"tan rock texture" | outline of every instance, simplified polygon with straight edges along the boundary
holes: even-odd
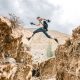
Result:
[[[56,65],[57,71],[56,80],[80,80],[80,26],[78,27],[74,30],[73,29],[72,38],[70,39],[68,39],[64,45],[61,45],[57,48],[56,53]]]
[[[30,47],[26,47],[26,49],[26,51],[22,41],[22,37],[23,37],[22,35],[18,36],[14,37],[16,36],[13,36],[14,32],[13,31],[13,27],[12,27],[13,25],[10,20],[11,19],[9,19],[5,17],[0,17],[0,80],[31,80],[32,74],[32,57],[30,52],[29,50],[31,49],[27,49],[28,48]]]
[[[5,17],[0,17],[0,80],[80,80],[80,26],[73,30],[72,36],[71,38],[65,37],[68,38],[65,42],[65,44],[59,45],[55,52],[55,57],[53,57],[53,56],[47,59],[42,60],[42,61],[36,63],[36,60],[34,64],[34,60],[32,65],[32,55],[30,51],[31,50],[28,44],[28,47],[27,45],[28,41],[25,39],[23,39],[23,34],[19,33],[17,34],[18,29],[17,31],[16,25],[13,25],[14,21],[9,21],[11,20]],[[34,36],[32,44],[35,45],[37,37],[36,36],[38,35]],[[39,51],[41,53],[38,48],[40,47],[41,45],[38,47],[37,45],[35,49]],[[51,42],[51,44],[55,41],[51,41],[47,39],[47,41]],[[44,41],[41,40],[40,45],[43,42],[45,41],[43,40]],[[33,56],[40,56],[38,55],[40,54],[36,55],[37,53]],[[26,36],[24,33],[24,38],[26,38]],[[32,52],[33,50],[33,54],[34,53],[34,49],[33,48]],[[17,28],[20,29],[21,31],[21,28]],[[40,34],[41,36],[43,35],[41,34]],[[43,48],[42,46],[41,49]],[[28,33],[30,33],[29,31]],[[26,34],[26,31],[25,32]],[[43,36],[44,38],[44,35]]]

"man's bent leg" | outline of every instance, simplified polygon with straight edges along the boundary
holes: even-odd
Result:
[[[49,36],[46,30],[45,32],[44,28],[42,31],[48,38],[53,39],[50,35]],[[58,44],[58,41],[55,37],[54,39]]]
[[[34,37],[34,34],[41,32],[42,32],[42,28],[38,28],[37,30],[33,31],[32,37],[33,35]]]
[[[36,33],[41,32],[42,32],[42,28],[38,28],[37,30],[33,31],[33,33],[31,37],[27,38],[29,41]]]
[[[47,38],[51,38],[52,40],[52,37],[48,34],[46,30],[42,29],[42,31],[46,36]]]

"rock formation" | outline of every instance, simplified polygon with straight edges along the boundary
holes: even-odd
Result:
[[[33,76],[36,78],[34,80],[36,79],[37,80],[37,79],[42,80],[47,80],[51,79],[54,80],[55,79],[56,71],[56,67],[55,58],[51,58],[43,62],[37,64],[33,64]]]
[[[52,56],[45,60],[41,61],[37,63],[33,63],[35,62],[34,60],[32,64],[32,56],[30,52],[30,47],[26,45],[25,46],[23,40],[22,42],[23,36],[23,34],[21,34],[17,35],[16,30],[16,25],[14,25],[14,21],[12,21],[9,19],[5,17],[0,17],[0,80],[55,80],[56,77],[56,80],[80,80],[80,26],[73,30],[72,37],[67,39],[65,43],[66,44],[59,45],[55,52],[55,57]],[[55,41],[51,41],[47,39],[47,42],[48,40],[51,44]],[[34,41],[35,43],[32,45],[34,46],[36,42]],[[25,44],[27,42],[26,40]],[[40,45],[42,43],[41,41]],[[39,45],[38,49],[40,47]],[[42,46],[41,50],[43,48]],[[44,39],[43,42],[44,44]],[[24,37],[26,37],[25,35]],[[34,39],[36,39],[35,37]],[[37,49],[36,47],[35,49]],[[37,52],[36,53],[37,55]],[[38,55],[39,57],[39,54]]]
[[[70,39],[68,39],[64,45],[61,45],[57,48],[56,53],[56,72],[57,70],[56,80],[80,80],[80,26],[78,27],[74,30],[73,29],[72,38]]]
[[[25,48],[23,44],[22,39],[23,36],[21,35],[15,38],[13,35],[14,31],[13,33],[13,29],[12,25],[13,26],[11,22],[8,18],[4,17],[0,17],[0,80],[31,80],[32,74],[32,57],[30,53],[30,51],[27,51],[30,49],[26,49],[25,51]]]

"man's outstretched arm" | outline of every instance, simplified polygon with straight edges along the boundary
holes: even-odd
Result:
[[[40,26],[40,22],[39,24],[35,24],[36,26]]]
[[[36,24],[32,22],[29,24],[33,25],[40,26],[40,22],[39,24]]]

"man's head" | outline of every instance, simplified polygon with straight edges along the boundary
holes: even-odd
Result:
[[[39,21],[40,21],[44,20],[40,17],[35,18]]]

